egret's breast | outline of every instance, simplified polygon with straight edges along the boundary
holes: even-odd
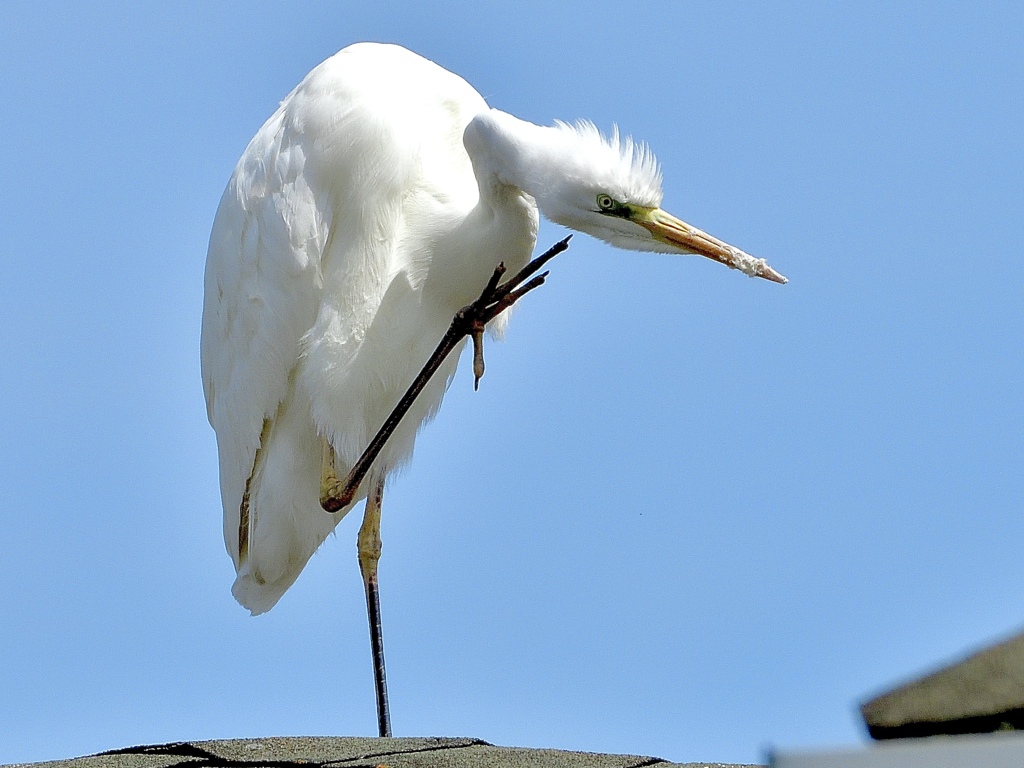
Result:
[[[467,123],[487,107],[482,98],[462,79],[427,61],[368,47],[337,58],[338,80],[315,84],[321,109],[307,120],[333,132],[331,141],[320,143],[318,184],[331,201],[332,226],[322,265],[323,296],[316,321],[306,336],[297,376],[308,394],[316,430],[330,439],[343,465],[354,461],[393,409],[449,326],[454,313],[479,295],[497,264],[502,261],[513,271],[528,261],[536,236],[537,214],[532,199],[513,189],[501,205],[480,205],[479,186],[462,138]],[[459,356],[454,352],[408,413],[382,455],[383,464],[391,468],[409,457],[417,429],[436,412]],[[356,56],[381,58],[382,66],[358,71],[374,73],[359,82],[348,77]],[[332,106],[325,109],[324,92]]]

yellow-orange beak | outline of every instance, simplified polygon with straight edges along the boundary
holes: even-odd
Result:
[[[651,232],[655,239],[690,253],[698,254],[718,261],[733,269],[738,269],[750,276],[763,278],[783,285],[789,281],[769,266],[764,259],[758,259],[686,223],[658,208],[650,209],[633,209],[633,221]]]

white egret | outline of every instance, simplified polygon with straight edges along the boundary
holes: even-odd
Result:
[[[704,255],[753,276],[785,282],[769,265],[663,212],[660,168],[648,148],[616,133],[604,138],[590,122],[540,127],[490,107],[465,80],[399,46],[363,43],[347,47],[312,70],[261,128],[242,154],[220,203],[209,241],[201,344],[202,372],[209,419],[217,435],[226,546],[238,573],[231,593],[255,616],[273,607],[346,512],[369,495],[358,543],[374,641],[380,735],[389,735],[378,622],[375,618],[380,506],[386,477],[410,457],[418,428],[436,414],[459,357],[446,358],[369,467],[366,482],[338,496],[338,478],[346,475],[395,406],[459,310],[479,296],[500,261],[517,271],[527,263],[537,240],[538,212],[555,222],[627,249]],[[507,320],[504,311],[488,324],[500,334]]]

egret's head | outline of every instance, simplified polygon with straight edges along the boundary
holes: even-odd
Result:
[[[550,135],[551,142],[547,160],[538,171],[542,177],[531,191],[544,215],[557,223],[595,236],[617,247],[636,250],[698,254],[714,259],[748,274],[781,283],[787,280],[761,259],[757,259],[689,225],[660,209],[662,197],[661,174],[657,160],[646,145],[621,137],[616,128],[610,137],[604,137],[591,122],[581,122],[574,125],[559,123]]]

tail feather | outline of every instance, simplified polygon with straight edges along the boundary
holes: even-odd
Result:
[[[247,535],[243,537],[241,519],[239,533],[240,555],[232,595],[255,616],[269,611],[296,580],[310,558],[351,507],[333,514],[326,513],[320,506],[319,496],[321,464],[320,441],[312,424],[306,419],[298,418],[297,408],[282,407],[264,432],[243,506],[248,514],[244,522]]]
[[[236,600],[254,616],[262,614],[273,608],[287,590],[295,581],[301,569],[297,570],[293,573],[272,583],[267,583],[250,573],[246,567],[238,574],[231,590]]]

